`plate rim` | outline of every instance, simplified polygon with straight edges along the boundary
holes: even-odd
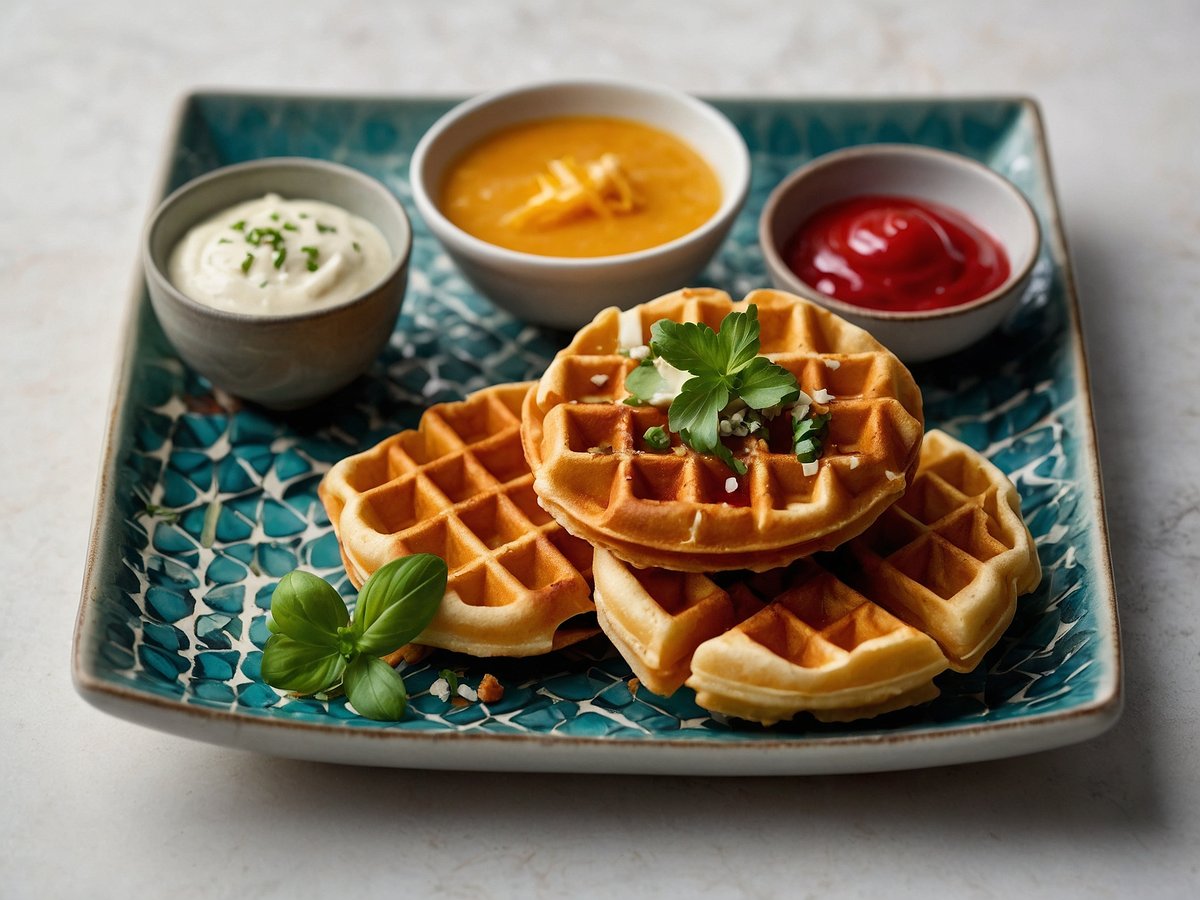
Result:
[[[1004,721],[931,728],[919,731],[794,738],[682,738],[659,734],[637,738],[524,732],[424,731],[295,721],[175,701],[99,677],[88,667],[86,637],[95,631],[101,547],[113,543],[107,513],[112,508],[119,465],[119,449],[140,328],[144,279],[137,263],[124,310],[96,484],[80,599],[72,641],[72,683],[82,699],[103,712],[161,731],[234,748],[301,759],[412,768],[564,772],[661,773],[663,757],[675,757],[672,771],[681,774],[823,774],[895,770],[980,761],[1047,750],[1096,737],[1119,719],[1124,705],[1124,664],[1091,387],[1075,277],[1067,244],[1041,107],[1032,96],[1020,94],[857,96],[785,95],[704,95],[706,101],[748,104],[901,104],[1012,103],[1028,113],[1035,152],[1046,176],[1048,248],[1062,274],[1077,391],[1081,444],[1087,447],[1087,473],[1079,478],[1081,489],[1087,481],[1096,515],[1092,534],[1098,635],[1112,649],[1091,701],[1065,710],[1032,714]],[[287,100],[294,102],[454,102],[456,95],[200,89],[186,91],[175,100],[147,216],[168,190],[176,149],[189,111],[204,98]],[[395,748],[398,740],[410,753],[379,752],[380,748]],[[599,754],[604,768],[582,764]],[[503,750],[492,757],[480,751],[494,746]],[[750,761],[757,769],[742,769]]]

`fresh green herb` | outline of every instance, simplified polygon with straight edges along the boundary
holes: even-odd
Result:
[[[301,219],[305,219],[309,218],[309,214],[301,212],[303,213],[299,213],[299,218]]]
[[[218,239],[217,244],[228,244],[233,242],[229,239],[223,237]]]
[[[285,222],[282,226],[283,230],[290,231],[297,231],[298,227],[293,223],[289,222]]]
[[[459,683],[459,679],[456,673],[449,669],[442,669],[439,673],[439,677],[446,681],[451,695],[457,694]]]
[[[827,435],[828,426],[831,416],[830,412],[801,419],[793,419],[793,433],[794,449],[798,460],[803,463],[815,462],[820,458]]]
[[[669,387],[651,358],[647,357],[625,377],[625,388],[633,395],[631,399],[637,399],[637,406],[646,403],[656,394],[668,391]]]
[[[692,376],[685,381],[668,409],[668,425],[671,431],[678,433],[686,445],[698,452],[717,456],[740,475],[747,469],[721,441],[720,424],[722,412],[736,400],[753,410],[765,410],[798,399],[801,390],[794,376],[780,366],[758,355],[761,346],[757,307],[751,304],[745,312],[731,312],[725,317],[718,332],[703,323],[678,323],[664,319],[652,325],[650,347],[653,355]],[[626,387],[637,400],[644,402],[667,387],[652,359],[647,357],[626,378]]]
[[[356,241],[352,243],[353,248],[356,252],[361,253],[362,251],[360,244]]]
[[[300,248],[302,252],[306,254],[307,260],[307,271],[317,271],[319,265],[317,261],[319,254],[319,249],[314,246],[305,246]]]
[[[392,561],[375,572],[360,589],[353,620],[338,592],[323,579],[297,569],[282,578],[272,597],[268,627],[272,633],[263,651],[261,669],[264,680],[273,687],[303,695],[331,691],[340,683],[354,709],[367,718],[385,721],[401,718],[407,705],[407,693],[401,675],[380,658],[418,637],[435,615],[446,589],[447,567],[443,560],[431,554],[419,554]]]
[[[274,257],[274,268],[280,269],[286,260],[287,254],[286,248],[279,248]]]
[[[239,220],[230,226],[231,229],[237,231],[244,231],[246,224],[246,220]]]
[[[327,233],[336,233],[337,231],[336,227],[322,223],[318,221],[316,225],[318,232],[322,234]]]
[[[265,288],[269,285],[267,280],[264,280],[260,282],[259,287],[261,288]]]
[[[653,426],[645,430],[643,437],[643,441],[647,447],[655,451],[666,451],[670,446],[670,438],[665,429],[661,426]]]
[[[256,227],[246,234],[246,241],[255,246],[259,246],[264,243],[268,244],[276,251],[282,249],[284,242],[284,238],[281,232],[277,229]]]
[[[269,217],[272,221],[276,221],[276,222],[280,220],[280,216],[278,212],[272,212]]]
[[[255,258],[253,253],[247,252],[245,257],[242,262],[240,268],[244,274],[248,274],[249,270],[253,264]]]

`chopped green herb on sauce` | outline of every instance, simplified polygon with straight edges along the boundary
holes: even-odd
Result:
[[[319,249],[314,246],[305,246],[300,248],[302,252],[306,254],[307,258],[306,266],[308,271],[316,271],[320,265],[317,261],[319,254]]]

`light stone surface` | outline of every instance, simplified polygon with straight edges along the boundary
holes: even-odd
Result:
[[[96,897],[573,896],[672,897],[1061,897],[1193,897],[1200,881],[1198,586],[1200,582],[1200,204],[1200,6],[1193,0],[1126,2],[861,3],[629,2],[235,2],[187,3],[0,0],[0,369],[1,373],[0,666],[6,706],[0,729],[0,897]],[[93,711],[71,689],[68,662],[106,407],[138,245],[176,98],[192,86],[458,95],[552,75],[632,75],[704,94],[841,95],[1030,93],[1042,103],[1085,315],[1124,640],[1127,705],[1123,720],[1107,735],[1081,746],[988,764],[871,776],[776,780],[502,775],[367,770],[273,760],[157,734]]]

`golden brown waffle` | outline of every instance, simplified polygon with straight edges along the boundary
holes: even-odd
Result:
[[[591,548],[567,533],[539,507],[519,438],[519,418],[522,401],[532,383],[488,387],[459,402],[435,405],[424,413],[417,429],[398,433],[369,450],[340,461],[327,473],[318,490],[335,530],[347,572],[356,586],[389,560],[423,551],[443,557],[449,569],[447,593],[433,621],[418,639],[419,643],[479,656],[529,656],[547,652],[597,633],[589,618],[575,619],[594,610],[590,597]]]
[[[858,565],[846,566],[855,572],[855,583],[901,618],[935,638],[956,671],[973,670],[1012,621],[1017,596],[1033,590],[1042,578],[1035,544],[1021,516],[1019,493],[1005,474],[972,449],[939,431],[930,431],[923,444],[918,477],[907,493],[865,534],[848,546]]]
[[[862,531],[902,494],[916,464],[923,428],[921,394],[907,369],[870,335],[814,304],[778,291],[759,290],[735,304],[723,291],[688,288],[620,313],[615,308],[602,311],[556,358],[525,403],[521,437],[542,505],[570,532],[638,566],[697,572],[737,569],[766,570],[839,545]],[[656,453],[643,446],[646,428],[667,425],[666,409],[625,406],[625,377],[638,363],[620,352],[623,321],[648,342],[652,323],[660,319],[705,323],[717,330],[728,312],[745,310],[750,303],[758,306],[762,354],[792,372],[810,396],[832,395],[826,405],[831,415],[825,452],[811,475],[793,453],[790,415],[778,415],[765,437],[727,439],[726,444],[749,467],[730,492],[727,482],[733,472],[717,458],[696,453],[673,440],[672,452]]]
[[[979,454],[939,431],[926,434],[916,480],[904,498],[844,549],[767,573],[730,573],[714,576],[634,569],[606,551],[597,550],[594,563],[597,615],[602,628],[649,689],[667,695],[686,682],[706,709],[770,724],[807,709],[824,719],[843,720],[871,715],[930,699],[937,693],[930,680],[948,666],[963,672],[975,666],[1012,620],[1018,595],[1033,589],[1041,578],[1035,543],[1021,518],[1018,494],[1006,477]]]

